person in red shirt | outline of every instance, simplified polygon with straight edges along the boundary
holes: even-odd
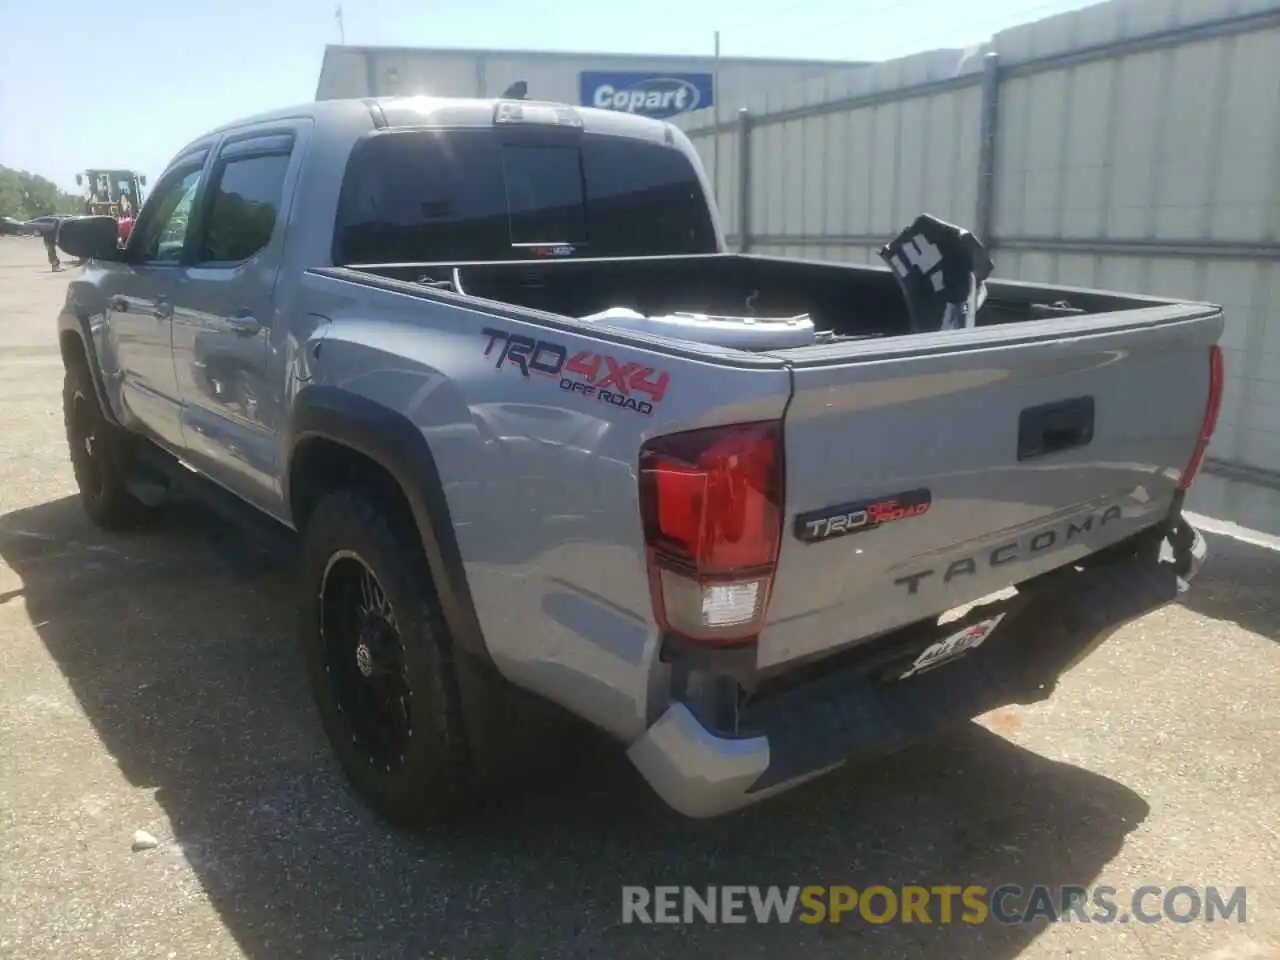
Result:
[[[118,241],[121,246],[127,245],[135,215],[131,198],[127,192],[122,192],[120,200],[120,208],[118,224]]]

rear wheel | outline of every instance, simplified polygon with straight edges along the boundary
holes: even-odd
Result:
[[[72,361],[65,370],[63,395],[64,423],[70,457],[82,504],[90,519],[98,526],[109,529],[122,529],[136,524],[147,512],[147,508],[129,492],[128,482],[132,461],[133,437],[104,417],[95,392],[88,367],[83,361]]]
[[[300,633],[312,689],[326,734],[345,774],[361,798],[382,817],[399,825],[413,825],[456,814],[477,789],[452,643],[438,605],[423,552],[397,504],[372,490],[356,487],[329,494],[313,511],[305,528]]]

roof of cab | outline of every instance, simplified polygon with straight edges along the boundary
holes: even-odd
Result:
[[[242,118],[222,125],[188,144],[181,152],[185,153],[222,134],[247,125],[275,121],[310,118],[320,123],[351,118],[354,112],[367,111],[377,126],[390,129],[421,127],[465,127],[488,126],[493,124],[497,104],[505,102],[533,105],[568,107],[581,119],[585,130],[595,133],[671,143],[676,128],[664,121],[615,111],[542,101],[414,96],[320,100]]]
[[[464,98],[439,98],[422,96],[378,98],[368,101],[373,109],[381,112],[388,128],[422,127],[492,126],[498,104],[508,103],[534,107],[551,107],[571,110],[581,121],[584,129],[589,132],[670,142],[673,127],[664,121],[621,112],[547,101]]]

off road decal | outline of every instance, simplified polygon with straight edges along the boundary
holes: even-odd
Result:
[[[922,488],[894,495],[828,507],[798,515],[794,527],[796,537],[803,542],[812,543],[863,532],[895,522],[922,515],[931,507],[931,491]]]
[[[603,402],[648,416],[665,395],[670,381],[669,372],[635,362],[624,361],[607,354],[583,351],[570,355],[564,345],[485,327],[481,332],[486,339],[484,357],[494,359],[496,369],[514,367],[526,378],[537,376],[558,380],[560,389],[597,402]]]

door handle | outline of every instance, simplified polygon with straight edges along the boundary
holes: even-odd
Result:
[[[234,333],[243,336],[251,336],[257,334],[262,328],[260,323],[254,316],[247,314],[240,314],[230,318],[230,324]]]

